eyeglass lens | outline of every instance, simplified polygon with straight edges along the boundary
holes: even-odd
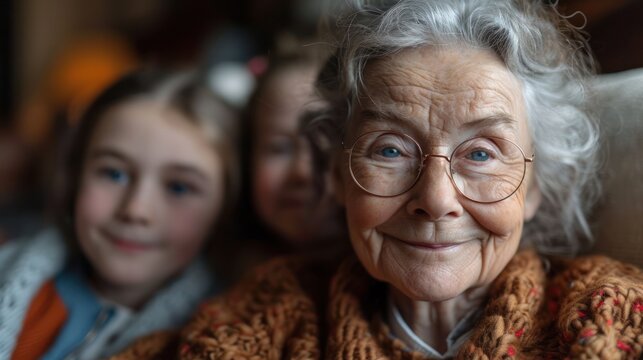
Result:
[[[525,156],[517,145],[506,139],[491,137],[477,137],[463,142],[454,149],[450,158],[450,172],[452,180],[458,191],[467,198],[480,202],[494,202],[507,198],[515,192],[522,182],[525,171]],[[377,131],[361,135],[356,141],[351,149],[350,160],[350,171],[358,185],[368,192],[380,196],[394,196],[404,193],[414,186],[422,172],[424,156],[418,143],[409,136],[404,134],[384,131]],[[430,156],[424,161],[432,161]]]

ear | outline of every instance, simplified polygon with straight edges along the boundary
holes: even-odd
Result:
[[[542,197],[538,184],[532,180],[529,185],[529,188],[526,195],[525,201],[525,205],[524,220],[527,221],[531,220],[535,215],[541,203]]]

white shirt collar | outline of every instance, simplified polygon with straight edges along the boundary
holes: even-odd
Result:
[[[415,334],[406,322],[399,311],[390,295],[389,296],[387,307],[387,316],[388,324],[391,330],[391,336],[400,340],[412,351],[417,351],[437,359],[447,359],[455,357],[458,350],[471,334],[475,321],[480,313],[480,309],[473,309],[463,317],[451,331],[447,338],[447,352],[441,353],[428,344]]]

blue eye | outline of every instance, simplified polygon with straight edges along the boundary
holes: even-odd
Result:
[[[490,156],[489,155],[486,151],[480,150],[475,150],[470,153],[467,157],[472,160],[475,161],[480,161],[480,162],[489,160]]]
[[[124,183],[128,181],[128,177],[126,173],[125,172],[118,169],[112,168],[106,168],[101,170],[101,174],[109,180],[116,183]]]
[[[380,149],[380,154],[385,157],[390,158],[398,157],[402,154],[400,152],[397,148],[391,147],[387,147],[381,150]]]
[[[191,186],[185,183],[181,182],[170,182],[167,186],[168,192],[176,196],[181,196],[189,194],[195,192],[195,189]]]

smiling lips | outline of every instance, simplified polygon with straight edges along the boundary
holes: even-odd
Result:
[[[108,241],[117,248],[125,252],[135,253],[148,251],[153,249],[157,247],[157,244],[132,240],[123,237],[113,236],[109,234],[106,234]]]
[[[394,239],[411,246],[425,249],[436,250],[445,250],[453,248],[463,244],[463,242],[443,243],[436,243],[418,242],[402,240],[398,238],[394,238]]]
[[[142,252],[150,250],[156,247],[152,244],[148,244],[140,243],[123,239],[110,238],[111,243],[115,245],[118,248],[127,252]]]

